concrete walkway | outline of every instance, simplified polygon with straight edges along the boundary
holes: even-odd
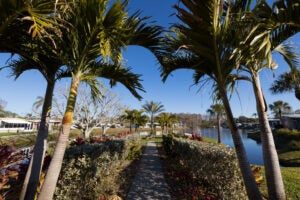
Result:
[[[129,192],[127,196],[126,200],[169,200],[171,199],[167,184],[163,173],[156,145],[154,142],[148,142],[148,143],[142,157],[140,168],[136,174]]]

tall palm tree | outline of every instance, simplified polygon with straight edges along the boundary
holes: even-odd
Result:
[[[277,80],[275,80],[270,89],[273,94],[281,93],[285,92],[289,92],[294,90],[295,96],[299,101],[300,99],[300,70],[298,69],[294,69],[296,70],[292,70],[289,72],[284,73],[279,76]]]
[[[239,35],[240,37],[244,38],[240,44],[242,44],[233,52],[239,54],[240,69],[248,72],[251,78],[253,89],[256,99],[257,110],[260,126],[262,146],[269,198],[272,199],[285,199],[286,197],[277,153],[275,148],[273,136],[267,117],[267,105],[263,93],[259,77],[259,73],[263,68],[276,69],[277,65],[272,61],[272,51],[276,51],[280,53],[291,67],[293,70],[297,64],[297,57],[293,52],[291,47],[286,44],[282,44],[285,40],[297,33],[300,29],[299,22],[299,6],[294,6],[300,3],[299,2],[279,0],[273,3],[272,8],[264,1],[259,1],[252,11],[252,15],[245,14],[245,17],[241,21],[247,25],[247,28],[243,28]]]
[[[112,87],[118,82],[122,83],[137,99],[142,98],[136,90],[143,90],[140,80],[139,75],[132,74],[129,69],[124,68],[118,64],[122,57],[122,49],[129,45],[137,45],[142,46],[154,51],[158,44],[161,31],[161,27],[155,26],[147,25],[144,18],[139,18],[139,12],[129,16],[126,10],[127,2],[122,3],[118,1],[113,2],[108,8],[108,1],[96,0],[78,0],[73,8],[73,11],[68,21],[72,26],[67,34],[63,35],[63,42],[64,52],[68,59],[65,60],[65,64],[69,68],[72,79],[69,95],[60,133],[48,171],[38,199],[52,199],[58,177],[60,172],[61,166],[69,135],[71,124],[72,126],[74,108],[77,94],[78,86],[81,82],[87,83],[91,88],[91,92],[95,98],[100,95],[98,87],[97,77],[104,77],[109,79]]]
[[[46,92],[44,97],[40,97],[37,105],[43,103],[42,107],[41,120],[38,132],[33,154],[30,165],[29,169],[27,171],[25,182],[24,182],[20,199],[26,198],[27,199],[33,199],[35,195],[37,186],[39,182],[40,173],[42,168],[43,160],[46,149],[47,140],[49,128],[49,124],[52,104],[52,98],[56,80],[60,78],[63,73],[61,69],[62,62],[59,58],[55,53],[49,53],[52,51],[47,51],[47,55],[43,55],[44,52],[40,48],[37,50],[41,53],[35,55],[31,58],[21,57],[16,60],[13,60],[10,66],[15,77],[17,79],[20,75],[29,70],[37,70],[43,75],[47,82]],[[45,50],[50,46],[44,46]],[[31,50],[34,51],[34,49]],[[35,58],[38,57],[38,59]]]
[[[216,115],[218,124],[218,143],[222,143],[221,130],[221,124],[222,116],[223,116],[225,112],[224,108],[222,104],[213,104],[215,105],[211,105],[209,110],[209,111],[215,115]]]
[[[146,101],[146,102],[142,107],[150,116],[151,135],[152,133],[153,135],[153,131],[155,115],[160,113],[160,112],[164,111],[164,106],[160,103],[162,102],[158,102],[150,101],[151,102]]]
[[[269,104],[270,111],[271,110],[272,110],[276,118],[280,118],[281,119],[282,114],[285,113],[290,113],[291,109],[291,108],[287,102],[284,102],[280,100],[278,101],[276,101],[271,104]]]
[[[232,46],[239,44],[235,39],[235,29],[230,27],[236,25],[232,21],[235,15],[245,10],[249,7],[249,2],[243,1],[235,1],[228,4],[224,1],[218,0],[205,0],[201,1],[183,0],[179,0],[184,6],[176,5],[177,15],[182,22],[173,26],[171,35],[170,33],[162,46],[162,50],[158,53],[162,67],[161,67],[163,82],[174,71],[180,69],[189,69],[194,71],[194,84],[200,84],[208,78],[213,81],[224,106],[232,135],[239,164],[249,199],[261,199],[261,196],[253,176],[242,140],[240,136],[231,110],[227,93],[228,86],[231,81],[237,78],[237,75],[231,73],[238,64],[230,57],[232,53]]]

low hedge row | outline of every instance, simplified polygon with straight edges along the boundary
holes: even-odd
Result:
[[[247,199],[245,188],[243,182],[241,173],[238,166],[236,155],[233,149],[223,146],[204,142],[194,141],[182,138],[177,138],[171,135],[163,136],[163,144],[167,154],[174,157],[186,167],[193,175],[206,188],[215,195],[217,199]]]
[[[118,169],[130,153],[133,144],[137,144],[138,142],[137,137],[129,136],[127,138],[118,140],[109,140],[101,144],[87,144],[71,147],[66,151],[61,172],[55,193],[54,199],[60,200],[63,199],[83,199],[87,200],[98,199],[108,194],[111,195],[117,193],[118,187],[114,182],[118,173]]]

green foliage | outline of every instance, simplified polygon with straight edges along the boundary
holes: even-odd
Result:
[[[127,159],[132,160],[134,160],[140,157],[141,153],[142,153],[141,146],[139,143],[135,142],[131,142],[130,145],[129,152],[127,158]]]
[[[276,132],[279,137],[282,137],[286,139],[295,140],[300,140],[300,131],[296,130],[291,130],[283,128],[276,131]]]
[[[300,150],[300,141],[298,141],[292,140],[292,141],[288,143],[288,146],[289,150],[293,150],[291,151],[296,150]]]
[[[300,168],[298,167],[281,167],[281,171],[286,194],[287,195],[287,199],[294,200],[296,200],[300,199],[299,190],[300,192],[300,183],[299,185],[300,179]],[[260,190],[263,195],[263,196],[267,197],[267,189],[266,182],[263,182],[261,185]],[[264,166],[261,166],[262,172],[264,176],[265,170]]]
[[[243,183],[241,173],[239,169],[235,152],[232,149],[219,145],[203,142],[188,140],[181,138],[176,138],[172,136],[164,136],[163,139],[164,148],[172,155],[176,155],[176,157],[193,175],[195,177],[206,187],[208,191],[216,195],[217,199],[245,199],[247,198],[245,189]]]
[[[119,188],[114,184],[115,178],[118,174],[118,169],[128,156],[131,151],[132,145],[137,138],[131,136],[126,139],[118,140],[109,140],[101,144],[85,144],[67,149],[64,159],[61,172],[55,193],[55,199],[97,199],[101,196],[116,194]]]

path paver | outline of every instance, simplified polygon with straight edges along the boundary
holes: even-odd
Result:
[[[167,184],[165,179],[161,165],[160,159],[158,153],[155,142],[148,142],[145,150],[142,156],[141,161],[140,167],[133,181],[132,185],[128,194],[126,200],[169,200],[171,199]]]

